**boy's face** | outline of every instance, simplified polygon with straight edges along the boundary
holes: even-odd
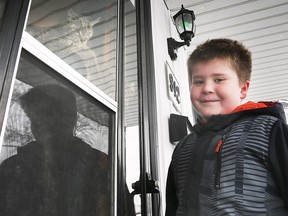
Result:
[[[203,119],[205,121],[213,115],[222,114],[228,114],[232,112],[241,102],[241,100],[245,98],[249,87],[249,80],[240,85],[239,79],[236,72],[230,65],[229,61],[221,59],[214,59],[204,63],[199,63],[195,65],[192,76],[192,83],[190,93],[190,98],[194,107],[198,113]]]

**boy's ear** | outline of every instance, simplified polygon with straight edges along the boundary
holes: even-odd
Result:
[[[248,90],[250,85],[250,81],[248,80],[246,80],[242,85],[240,95],[240,99],[245,99],[247,95]]]

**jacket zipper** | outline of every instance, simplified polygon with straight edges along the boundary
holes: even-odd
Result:
[[[226,136],[224,135],[218,142],[216,147],[215,150],[216,155],[217,153],[216,160],[216,166],[215,183],[215,187],[216,189],[220,189],[220,183],[221,171],[221,167],[222,151],[222,147],[224,143],[225,138]]]

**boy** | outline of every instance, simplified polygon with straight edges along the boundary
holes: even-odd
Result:
[[[188,59],[188,67],[191,80],[191,90],[190,97],[193,105],[199,116],[198,121],[190,134],[180,141],[174,151],[168,173],[166,191],[166,216],[183,215],[191,216],[198,215],[204,216],[225,215],[288,215],[288,129],[282,105],[278,103],[267,102],[259,103],[248,102],[241,105],[241,101],[246,97],[249,86],[252,64],[250,51],[237,41],[226,39],[212,39],[198,46]]]

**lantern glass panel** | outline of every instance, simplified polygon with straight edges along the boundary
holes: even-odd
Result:
[[[193,24],[193,20],[191,14],[185,13],[187,14],[183,14],[184,26],[186,31],[192,31]]]
[[[180,34],[184,32],[185,31],[192,31],[193,25],[193,20],[191,14],[185,13],[187,14],[183,14],[177,17],[176,17],[175,21],[176,27],[179,33]]]
[[[178,33],[180,34],[185,31],[182,18],[182,15],[178,15],[180,16],[176,17],[175,22]]]

